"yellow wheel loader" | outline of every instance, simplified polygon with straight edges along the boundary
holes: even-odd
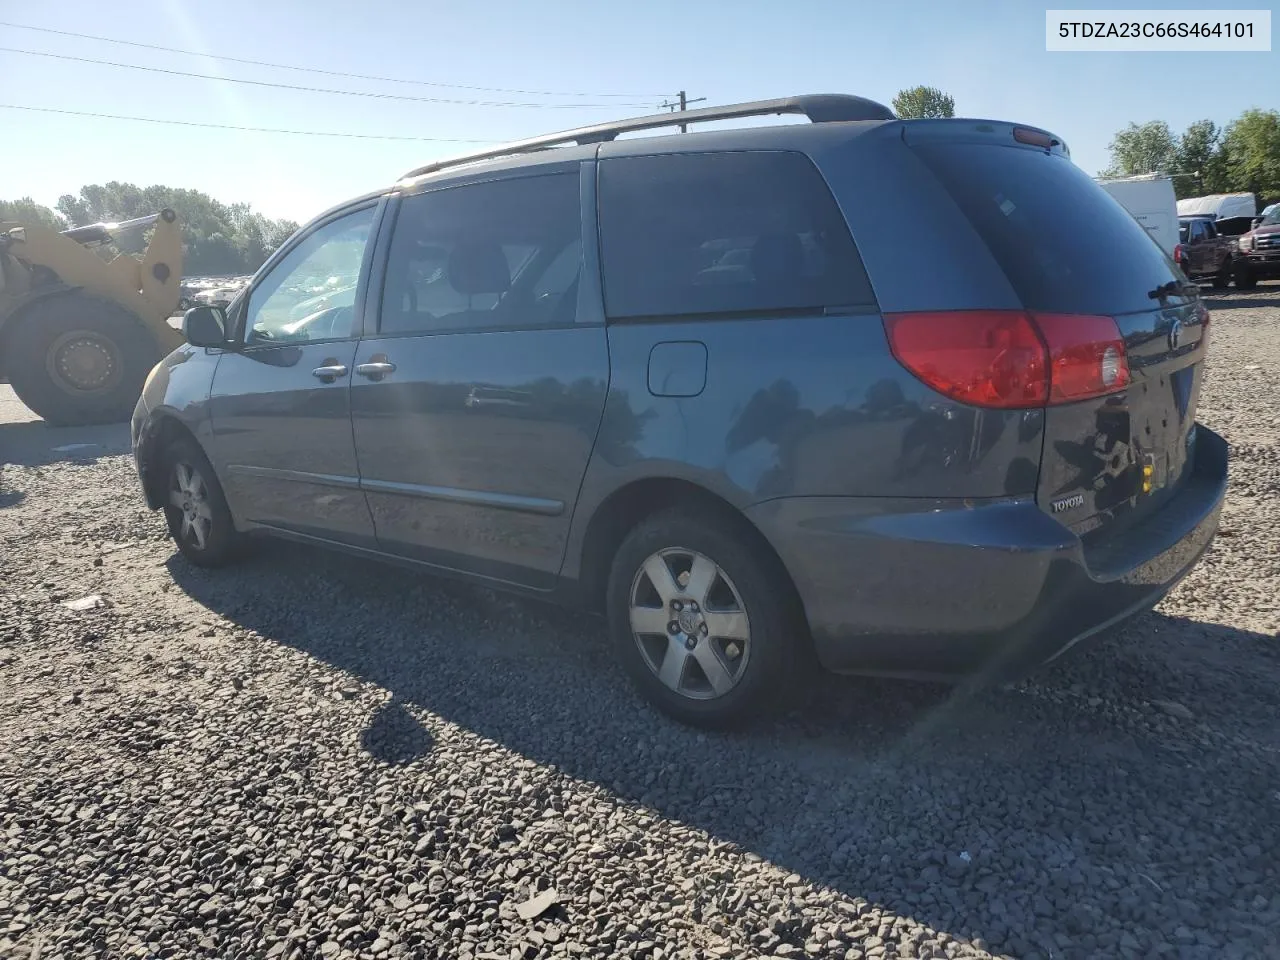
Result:
[[[182,268],[182,240],[174,211],[166,208],[161,213],[120,223],[90,225],[60,232],[40,224],[0,221],[0,382],[7,379],[22,402],[52,426],[127,421],[153,365],[182,342],[181,334],[167,323],[179,303]],[[141,258],[122,253],[107,261],[92,248],[155,224],[150,243]]]

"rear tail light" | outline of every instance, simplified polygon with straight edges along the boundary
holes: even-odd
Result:
[[[1058,314],[1031,314],[1020,311],[946,311],[938,312],[885,314],[885,324],[891,348],[898,361],[930,387],[960,402],[989,408],[1018,409],[1072,402],[1124,390],[1131,379],[1123,341],[1115,321],[1111,317]]]
[[[1116,392],[1125,388],[1131,379],[1124,344],[1116,322],[1111,317],[1062,314],[1033,314],[1032,319],[1045,339],[1050,359],[1050,403],[1066,403]]]
[[[1181,243],[1175,244],[1173,254],[1173,258],[1176,265],[1181,266],[1183,262],[1183,249]]]

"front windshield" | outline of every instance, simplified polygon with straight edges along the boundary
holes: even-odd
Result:
[[[1270,226],[1280,224],[1280,205],[1266,211],[1261,219],[1261,225],[1265,225]]]

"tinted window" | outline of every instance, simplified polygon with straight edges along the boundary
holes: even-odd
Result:
[[[781,310],[874,302],[870,286],[846,225],[824,181],[806,156],[785,152],[746,152],[608,159],[602,163],[600,177],[600,224],[607,310],[611,317],[638,317]]]
[[[1034,149],[973,144],[935,144],[915,148],[969,218],[1028,309],[1088,314],[1124,313],[1151,309],[1157,304],[1147,293],[1178,278],[1173,262],[1119,203],[1070,160]]]
[[[247,342],[302,341],[349,337],[352,332],[356,291],[375,210],[369,207],[329,222],[309,234],[290,250],[250,292],[247,309]]]
[[[390,244],[379,330],[389,333],[502,328],[520,328],[572,324],[576,318],[576,294],[581,262],[579,180],[577,173],[540,176],[459,186],[408,197],[402,201]]]

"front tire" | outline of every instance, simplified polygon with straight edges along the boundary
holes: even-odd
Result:
[[[732,522],[677,508],[648,517],[630,532],[615,554],[608,587],[607,610],[611,635],[619,656],[638,689],[654,706],[683,723],[708,727],[731,727],[772,712],[786,701],[801,660],[805,631],[787,574],[780,564]]]
[[[1258,280],[1250,266],[1246,263],[1238,263],[1233,270],[1235,284],[1238,289],[1247,290],[1254,289],[1257,285]]]
[[[1218,272],[1213,277],[1211,286],[1215,289],[1225,289],[1229,287],[1232,277],[1231,262],[1228,260],[1223,262]]]
[[[58,296],[34,304],[17,320],[7,346],[6,363],[12,387],[23,403],[53,426],[67,426],[128,421],[152,367],[161,359],[160,348],[140,319],[116,304],[76,293]]]
[[[199,446],[193,439],[184,436],[174,440],[165,448],[161,459],[165,481],[163,508],[170,533],[183,556],[193,564],[203,567],[218,567],[237,559],[242,548],[242,536],[236,531],[230,510],[213,468]]]

